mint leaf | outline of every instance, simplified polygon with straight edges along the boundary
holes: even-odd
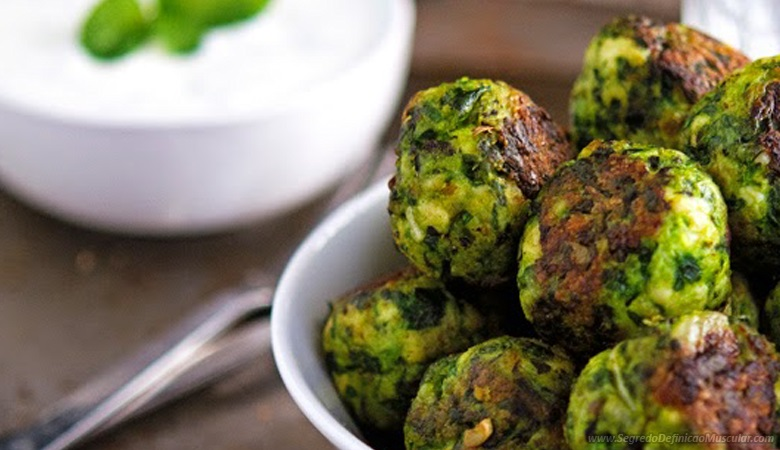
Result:
[[[164,15],[181,17],[205,27],[214,27],[231,24],[247,20],[253,17],[266,7],[270,0],[160,0],[160,12]]]
[[[147,38],[150,28],[149,21],[145,18],[140,6],[136,0],[101,0],[91,11],[82,25],[80,32],[80,42],[89,53],[100,59],[114,59],[122,56],[136,48]]]
[[[161,14],[156,21],[154,27],[154,32],[167,50],[173,53],[184,54],[191,53],[198,49],[205,33],[204,27],[191,21],[175,16],[165,14]]]

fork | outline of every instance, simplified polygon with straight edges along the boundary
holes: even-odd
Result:
[[[247,286],[219,293],[204,306],[192,313],[177,326],[161,337],[145,346],[139,353],[123,361],[59,401],[41,415],[32,425],[0,436],[0,450],[65,450],[79,445],[128,421],[209,385],[244,367],[265,349],[270,348],[270,321],[273,286]],[[393,160],[392,153],[387,147],[377,146],[365,163],[332,194],[325,208],[326,213],[387,173]]]

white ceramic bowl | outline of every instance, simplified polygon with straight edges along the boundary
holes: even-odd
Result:
[[[329,441],[342,450],[370,450],[338,398],[327,373],[320,347],[320,333],[328,312],[328,301],[383,274],[402,267],[405,262],[393,245],[387,209],[389,190],[386,181],[377,184],[339,208],[316,228],[295,252],[283,274],[276,291],[271,321],[273,353],[281,376],[294,401],[311,422]]]
[[[282,100],[260,105],[233,114],[216,109],[199,115],[173,115],[162,120],[154,117],[111,118],[98,113],[70,112],[67,92],[61,93],[65,100],[56,108],[46,106],[48,98],[28,102],[21,88],[4,88],[4,70],[0,75],[0,182],[23,201],[62,219],[95,228],[132,234],[173,235],[220,231],[286,212],[309,201],[333,186],[368,157],[397,110],[404,89],[410,59],[415,15],[413,0],[341,0],[340,5],[354,1],[355,22],[368,30],[369,46],[344,67],[284,96]],[[59,64],[56,48],[38,65]],[[111,95],[110,90],[96,85],[94,96]],[[54,20],[53,15],[37,8],[42,20]],[[63,59],[63,72],[73,68],[70,62]],[[49,74],[53,83],[59,80],[57,72]],[[25,8],[25,0],[12,0]],[[52,39],[53,31],[40,39]],[[288,4],[297,0],[274,0]],[[47,0],[58,6],[62,0]],[[9,42],[4,49],[15,50]],[[32,94],[36,86],[26,86]],[[93,0],[67,0],[82,3]]]

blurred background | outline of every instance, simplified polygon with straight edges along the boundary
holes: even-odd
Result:
[[[75,227],[37,213],[0,191],[0,432],[30,422],[47,406],[89,378],[160,333],[212,292],[241,283],[261,283],[274,280],[293,250],[320,216],[322,199],[288,215],[246,229],[206,237],[175,239],[142,239],[106,234]],[[501,78],[527,93],[561,123],[566,125],[569,88],[580,67],[584,49],[596,30],[616,15],[632,12],[667,20],[678,20],[680,4],[672,0],[417,0],[417,28],[410,76],[402,103],[418,90],[462,76]],[[252,367],[219,385],[135,422],[88,445],[87,449],[327,449],[332,448],[303,417],[287,394],[274,369],[270,354],[265,354]],[[385,132],[386,146],[398,135],[397,119]]]
[[[680,20],[680,0],[418,0],[418,21],[409,88],[413,91],[464,75],[500,78],[523,90],[562,123],[567,123],[567,104],[570,87],[580,68],[585,47],[598,28],[617,15],[629,13],[646,15],[663,20]]]

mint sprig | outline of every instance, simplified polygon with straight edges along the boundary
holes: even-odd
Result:
[[[178,54],[192,53],[198,48],[205,34],[212,29],[249,20],[261,12],[268,4],[270,0],[159,0],[153,9],[145,14],[137,0],[100,0],[89,13],[82,25],[80,35],[80,43],[90,54],[99,59],[108,60],[116,59],[138,48],[143,43],[151,38],[159,40],[168,51]]]

